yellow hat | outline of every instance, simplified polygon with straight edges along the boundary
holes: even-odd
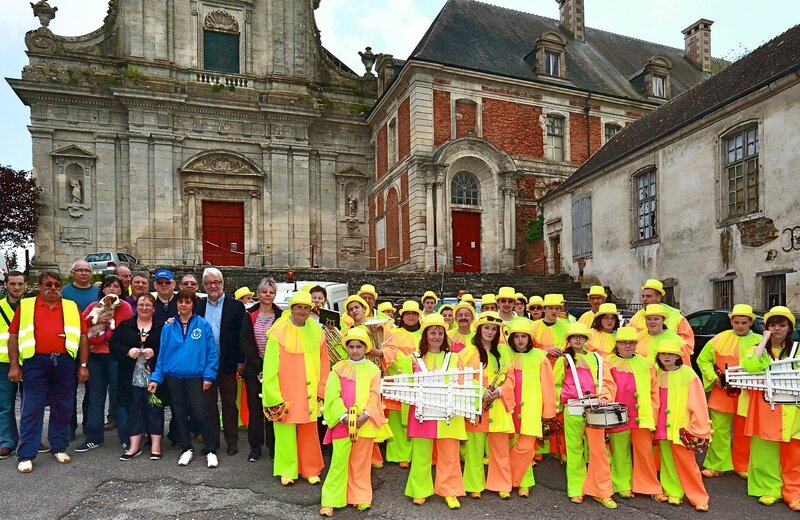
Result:
[[[494,294],[483,294],[481,298],[481,305],[490,304],[497,304],[496,298]]]
[[[535,295],[530,297],[529,301],[527,306],[530,307],[534,305],[538,305],[541,306],[543,305],[543,301],[542,297]]]
[[[351,295],[343,302],[342,307],[346,313],[349,304],[353,302],[357,302],[363,306],[365,310],[369,308],[365,300],[361,297],[357,295]]]
[[[744,316],[748,317],[754,321],[756,317],[751,306],[746,304],[736,304],[728,315],[729,319],[735,316]]]
[[[517,317],[513,319],[507,323],[505,328],[504,333],[507,339],[514,333],[520,333],[527,334],[532,337],[531,334],[531,320],[524,318]]]
[[[570,324],[568,331],[565,337],[568,339],[570,336],[577,335],[583,336],[588,339],[590,336],[590,332],[588,328],[585,324],[578,322]]]
[[[650,304],[645,307],[644,313],[644,317],[653,316],[661,316],[666,320],[669,316],[669,312],[665,306],[661,304]]]
[[[342,345],[346,347],[348,342],[352,340],[356,340],[360,341],[365,344],[367,354],[371,351],[373,347],[372,341],[368,333],[364,328],[360,327],[351,327],[347,332],[342,339]]]
[[[459,302],[470,302],[474,303],[475,299],[472,294],[468,293],[464,293],[460,298]]]
[[[630,327],[624,326],[617,329],[615,338],[616,342],[638,342],[637,333],[637,329],[634,327]]]
[[[682,357],[683,352],[682,348],[683,344],[682,340],[674,339],[663,339],[658,345],[655,350],[655,354],[664,353],[674,354]]]
[[[449,309],[455,313],[454,306],[451,304],[444,304],[442,305],[441,305],[437,311],[437,312],[441,314],[443,310],[448,309]]]
[[[420,302],[424,304],[425,299],[430,297],[434,298],[435,302],[438,302],[438,298],[435,292],[428,290],[430,291],[425,291],[420,300]]]
[[[523,300],[527,303],[527,299],[524,294],[520,293],[521,292],[516,292],[515,295],[515,299],[518,300]]]
[[[248,295],[253,296],[254,296],[254,292],[253,292],[249,289],[250,288],[246,286],[240,288],[236,290],[234,295],[236,300],[238,300],[244,296]]]
[[[413,312],[419,315],[421,312],[418,302],[411,300],[406,300],[398,313],[402,316],[406,312]]]
[[[480,313],[477,318],[472,324],[472,330],[477,331],[480,326],[487,324],[496,325],[500,326],[501,330],[504,326],[504,322],[497,312],[493,311],[486,311]]]
[[[454,307],[454,314],[455,314],[461,309],[466,309],[470,311],[474,320],[476,316],[476,312],[474,307],[470,304],[466,302],[461,302]]]
[[[516,300],[516,293],[513,287],[500,287],[496,296],[497,299],[509,299]]]
[[[590,289],[588,293],[588,296],[600,296],[604,298],[607,298],[607,294],[603,286],[595,285],[590,287]]]
[[[372,295],[376,300],[378,298],[378,294],[374,286],[375,285],[367,284],[363,284],[359,290],[358,289],[357,295],[360,296],[363,294],[368,294]]]
[[[551,306],[556,306],[561,307],[563,300],[563,296],[559,294],[546,294],[543,300],[542,304],[544,307]]]
[[[304,286],[299,289],[302,291],[308,292],[310,293],[312,288],[316,285],[312,284],[308,283],[310,284],[305,284]]]
[[[437,326],[441,326],[446,330],[450,327],[444,320],[443,316],[437,313],[433,313],[426,316],[422,321],[420,332],[423,333],[428,327]]]
[[[771,308],[769,312],[764,315],[764,322],[766,323],[771,317],[776,316],[782,316],[788,319],[793,327],[794,327],[796,323],[796,319],[794,315],[788,307],[782,306],[776,306]]]
[[[619,318],[619,313],[616,304],[612,303],[604,303],[599,306],[596,316],[600,315],[611,314],[616,314]]]
[[[306,305],[313,308],[313,304],[310,292],[300,291],[295,291],[292,296],[288,304],[289,308],[295,305]]]
[[[385,312],[389,310],[394,313],[397,309],[393,306],[391,302],[384,302],[379,304],[377,308],[379,312]]]
[[[647,289],[651,289],[659,292],[662,296],[665,295],[665,290],[664,290],[662,282],[656,279],[648,279],[641,287],[642,290]]]

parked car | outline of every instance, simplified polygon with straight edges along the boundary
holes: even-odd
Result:
[[[693,331],[695,339],[695,343],[694,352],[692,356],[692,362],[693,368],[697,371],[696,359],[699,354],[708,341],[721,332],[731,329],[730,321],[728,315],[731,310],[723,309],[714,309],[712,310],[702,310],[689,314],[686,318]],[[763,314],[756,313],[756,318],[751,328],[755,332],[761,334],[764,329],[764,325]],[[792,335],[792,340],[796,342],[800,341],[800,329],[795,328]],[[800,327],[800,321],[797,326]]]
[[[121,252],[96,252],[86,255],[85,259],[89,264],[94,274],[103,274],[101,275],[113,274],[116,268],[124,262],[133,270],[139,267],[140,263],[138,259],[129,254]]]

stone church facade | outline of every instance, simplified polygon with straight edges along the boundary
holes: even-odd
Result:
[[[376,77],[356,74],[322,47],[313,14],[320,1],[202,0],[111,0],[102,28],[81,37],[60,37],[46,27],[57,13],[45,1],[32,4],[42,26],[26,35],[29,60],[20,79],[8,80],[19,97],[30,108],[34,171],[42,191],[43,207],[35,244],[37,266],[66,266],[91,251],[125,251],[151,264],[173,263],[263,266],[318,265],[322,267],[367,268],[368,245],[367,200],[374,160],[365,114],[376,100]]]

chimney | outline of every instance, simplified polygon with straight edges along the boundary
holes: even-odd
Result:
[[[684,56],[692,62],[704,72],[711,72],[711,32],[710,27],[714,22],[704,18],[699,20],[682,31],[684,35],[685,49]]]
[[[560,17],[560,25],[569,32],[575,41],[585,41],[584,26],[584,0],[555,0],[559,3]]]

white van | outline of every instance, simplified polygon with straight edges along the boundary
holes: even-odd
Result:
[[[274,302],[283,309],[286,308],[293,292],[307,286],[319,286],[324,288],[328,294],[324,308],[330,310],[341,313],[345,311],[342,306],[344,301],[349,295],[348,284],[344,283],[313,281],[297,281],[296,283],[292,282],[287,282],[277,283],[277,293]]]

